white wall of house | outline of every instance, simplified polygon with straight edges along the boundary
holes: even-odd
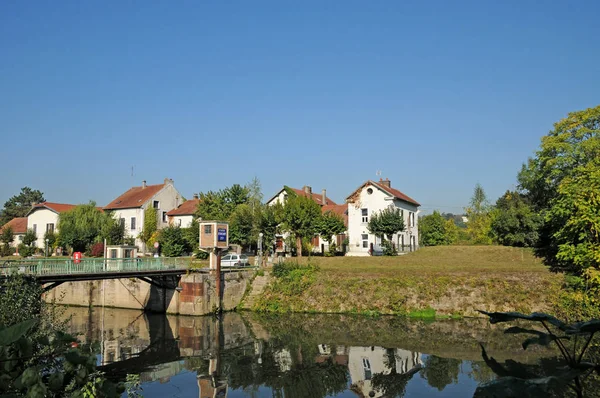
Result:
[[[376,246],[381,246],[381,240],[369,232],[367,227],[368,221],[372,215],[381,211],[390,206],[393,206],[400,209],[403,213],[405,224],[405,231],[394,235],[393,241],[399,251],[403,243],[406,251],[410,246],[414,250],[418,245],[418,229],[417,225],[418,221],[418,207],[403,201],[398,200],[374,186],[370,185],[366,185],[361,190],[354,202],[349,204],[348,211],[348,223],[349,255],[368,255],[370,244],[372,243]]]
[[[136,246],[137,244],[137,237],[141,232],[143,227],[144,221],[144,212],[142,208],[130,208],[126,209],[118,209],[110,211],[114,218],[118,220],[123,219],[125,230],[125,237],[132,237],[136,238]],[[138,245],[141,248],[142,247]]]
[[[27,229],[34,229],[36,233],[37,239],[35,243],[36,248],[45,249],[45,245],[44,236],[50,225],[53,225],[54,233],[58,232],[58,227],[57,229],[59,214],[46,208],[37,208],[28,215],[27,224]]]
[[[171,225],[176,226],[178,226],[182,228],[187,228],[191,226],[193,219],[193,215],[175,215],[177,216],[172,216],[170,217],[171,221]]]
[[[19,234],[15,233],[13,234],[14,238],[13,240],[9,245],[9,247],[17,248],[19,244],[21,244],[25,235],[26,234]]]
[[[278,203],[285,204],[285,201],[288,195],[286,191],[285,190],[281,190],[279,194],[270,200],[267,204],[268,205],[274,205]]]

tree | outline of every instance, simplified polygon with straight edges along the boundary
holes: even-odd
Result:
[[[94,242],[100,242],[107,237],[107,233],[114,227],[110,226],[117,221],[113,218],[111,214],[105,213],[96,207],[95,202],[91,201],[87,204],[78,205],[66,212],[60,213],[58,225],[59,233],[58,240],[63,247],[67,246],[72,248],[75,251],[86,251]]]
[[[279,202],[274,205],[268,205],[261,207],[261,211],[258,217],[258,230],[263,233],[263,243],[265,252],[271,253],[273,248],[278,228],[282,221],[283,207]]]
[[[495,209],[491,224],[491,231],[495,241],[505,246],[528,247],[534,247],[538,239],[538,229],[542,220],[540,216],[534,212],[528,202],[526,197],[518,192],[505,191],[507,192],[497,200]]]
[[[44,235],[44,240],[45,244],[47,241],[47,253],[45,250],[45,255],[50,255],[56,242],[57,242],[57,234],[53,231],[47,231]],[[46,250],[46,246],[44,249]]]
[[[384,251],[384,255],[391,255],[395,254],[395,250],[393,248],[392,239],[394,234],[401,232],[405,230],[405,225],[403,216],[401,210],[395,207],[391,206],[377,213],[371,215],[367,227],[370,232],[382,238],[382,243]]]
[[[18,195],[12,196],[4,205],[4,209],[0,213],[0,225],[3,225],[14,218],[21,217],[25,217],[28,212],[31,208],[33,203],[40,203],[45,201],[45,199],[42,192],[38,190],[33,190],[28,187],[23,187]]]
[[[191,251],[180,227],[174,226],[170,226],[161,230],[159,234],[158,241],[160,245],[162,255],[169,257],[178,257],[190,252]]]
[[[18,247],[19,254],[23,257],[28,257],[34,254],[35,250],[35,244],[37,240],[37,236],[33,229],[28,229],[25,234],[22,242]]]
[[[467,234],[471,243],[478,244],[492,244],[491,233],[491,224],[492,220],[489,210],[490,210],[485,192],[480,184],[476,184],[473,195],[470,202],[470,206],[466,210],[468,220],[467,225]]]
[[[150,240],[153,236],[157,230],[157,210],[152,205],[144,210],[144,224],[142,230],[139,235],[139,238],[143,241],[146,246],[151,246]]]
[[[303,196],[288,197],[288,198],[283,208],[282,217],[283,228],[292,234],[296,239],[297,255],[301,258],[302,239],[312,237],[317,231],[317,227],[321,217],[321,209],[319,205],[310,198]]]
[[[446,219],[445,229],[445,233],[447,241],[447,244],[454,244],[458,241],[460,230],[458,225],[456,224],[454,219],[448,219],[447,221]]]
[[[229,224],[230,243],[237,244],[243,246],[247,246],[253,242],[256,242],[256,236],[253,236],[254,228],[255,225],[252,208],[247,204],[239,204],[230,217]]]
[[[13,241],[14,240],[14,236],[12,227],[8,226],[3,228],[1,233],[0,236],[0,241],[2,245],[0,256],[5,256],[10,255],[11,251],[10,249],[10,245]]]
[[[248,193],[248,203],[252,209],[253,213],[259,209],[262,203],[263,197],[260,180],[255,176],[246,186]]]
[[[341,216],[331,211],[326,211],[322,216],[318,225],[317,231],[322,238],[328,242],[330,253],[333,253],[335,249],[335,245],[332,245],[333,237],[335,235],[343,233],[346,229],[344,222]]]
[[[430,355],[425,361],[425,366],[421,373],[421,377],[427,380],[429,385],[441,391],[449,384],[457,383],[460,371],[460,366],[461,360],[449,358],[444,358],[433,355]]]
[[[226,204],[223,191],[214,192],[209,190],[207,193],[200,193],[199,198],[199,204],[195,216],[203,220],[217,220],[221,221],[228,220],[230,214],[229,211],[229,206]]]
[[[554,129],[542,138],[540,148],[521,170],[518,177],[519,185],[535,211],[542,215],[542,223],[538,230],[539,237],[535,253],[544,258],[545,263],[557,269],[579,272],[582,266],[598,264],[595,259],[598,248],[597,230],[589,229],[584,232],[584,224],[592,228],[600,210],[600,206],[593,204],[595,199],[593,191],[577,184],[588,184],[592,187],[596,186],[598,163],[600,156],[600,106],[570,113],[565,118],[554,124]],[[577,207],[570,209],[566,208],[567,203]],[[581,234],[575,232],[579,230]]]
[[[438,211],[434,211],[431,215],[421,217],[419,224],[419,230],[420,244],[424,246],[428,246],[447,245],[453,243],[456,239],[458,231],[452,219],[445,220]]]

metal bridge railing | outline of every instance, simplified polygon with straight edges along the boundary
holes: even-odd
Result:
[[[83,274],[95,274],[121,272],[134,272],[187,269],[191,260],[182,258],[151,258],[147,259],[139,258],[86,258],[81,260],[63,259],[10,260],[3,263],[0,267],[0,275],[8,275],[14,272],[24,274],[36,276],[62,275]]]

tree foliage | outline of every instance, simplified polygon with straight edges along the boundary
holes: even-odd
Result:
[[[492,244],[491,231],[491,226],[492,218],[490,212],[490,207],[484,190],[480,184],[476,184],[470,203],[470,205],[466,210],[467,217],[468,219],[466,232],[470,242],[474,244]]]
[[[405,230],[405,225],[403,216],[401,210],[395,207],[391,206],[377,213],[371,214],[367,227],[370,232],[378,236],[386,238],[391,241],[394,234],[401,232]]]
[[[263,246],[266,253],[271,253],[273,250],[273,246],[279,226],[282,221],[283,207],[280,203],[270,206],[268,205],[262,206],[260,211],[258,225],[259,231],[263,233]]]
[[[0,256],[5,256],[10,255],[11,250],[10,249],[10,245],[14,240],[14,236],[13,232],[12,227],[8,226],[3,228],[0,234],[0,243],[2,243],[2,247],[0,248],[1,254],[0,252]]]
[[[600,164],[600,106],[570,113],[567,117],[554,125],[554,129],[542,138],[540,148],[521,170],[518,177],[520,187],[536,212],[543,216],[542,224],[538,230],[539,236],[536,253],[544,258],[545,262],[553,267],[578,272],[584,267],[591,266],[600,267],[598,256],[598,227],[597,222],[600,212],[597,192]]]
[[[149,242],[154,235],[157,230],[157,210],[152,206],[150,206],[144,210],[144,224],[142,230],[139,235],[139,237],[147,246],[151,246],[153,242]]]
[[[45,201],[45,199],[42,192],[38,190],[34,190],[28,187],[23,187],[18,195],[12,196],[9,200],[5,202],[4,207],[0,213],[0,225],[3,225],[13,219],[19,217],[25,217],[28,212],[31,208],[33,203],[40,203]]]
[[[326,211],[322,216],[319,221],[317,231],[322,238],[327,241],[330,247],[331,247],[334,235],[343,233],[346,229],[344,222],[341,216],[331,211]]]
[[[158,239],[160,246],[161,254],[167,257],[177,257],[182,256],[187,253],[191,252],[188,242],[185,238],[182,228],[175,226],[168,226],[160,231]]]
[[[60,213],[58,225],[59,232],[58,239],[61,246],[66,247],[70,247],[75,251],[86,251],[94,242],[102,242],[105,237],[108,241],[109,233],[116,228],[115,224],[119,222],[113,218],[111,214],[105,213],[96,207],[96,203],[92,201],[87,204],[79,205],[68,211]]]
[[[287,199],[283,207],[282,216],[283,229],[289,232],[296,238],[298,248],[302,248],[302,239],[312,237],[317,231],[317,227],[321,217],[321,209],[319,205],[310,198],[296,195]],[[301,250],[297,249],[298,256],[301,256]]]
[[[256,241],[256,234],[253,233],[255,229],[255,219],[253,214],[253,210],[250,205],[244,203],[237,206],[229,218],[229,232],[230,236],[229,241],[234,244],[238,244],[242,246],[246,246]]]
[[[491,230],[494,240],[499,243],[506,246],[527,247],[533,247],[537,243],[538,237],[538,229],[542,220],[540,216],[535,212],[529,204],[527,198],[518,192],[507,191],[503,196],[498,199],[491,224]]]
[[[458,235],[458,229],[454,223],[453,219],[446,220],[438,211],[434,211],[431,215],[423,216],[419,222],[419,232],[420,244],[423,246],[428,246],[447,245],[456,242]]]

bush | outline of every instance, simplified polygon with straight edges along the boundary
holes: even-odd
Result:
[[[11,256],[15,251],[15,249],[14,248],[9,246],[10,245],[3,244],[5,245],[0,245],[0,257],[2,257]]]
[[[21,243],[20,245],[19,243],[18,249],[20,256],[24,257],[28,257],[33,255],[35,251],[35,248],[33,247],[28,246],[23,243]]]
[[[205,251],[202,251],[198,250],[195,254],[196,259],[205,260],[209,258],[209,253]]]
[[[102,243],[96,243],[92,245],[90,252],[91,257],[104,257],[104,244]]]
[[[390,241],[384,240],[382,242],[382,247],[383,255],[386,256],[393,256],[397,255],[397,251],[394,246]]]

